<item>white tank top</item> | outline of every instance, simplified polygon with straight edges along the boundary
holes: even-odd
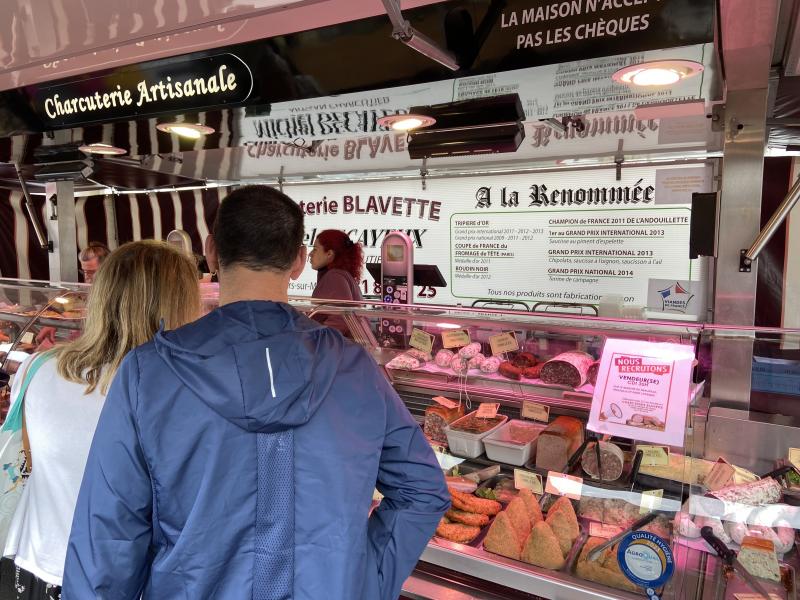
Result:
[[[68,541],[75,507],[91,443],[105,398],[97,389],[89,395],[85,394],[85,385],[69,382],[58,375],[55,357],[41,365],[29,385],[25,400],[25,418],[34,469],[24,489],[11,523],[3,555],[15,557],[15,563],[47,583],[61,586]],[[16,397],[23,380],[20,376],[15,378],[12,388],[12,399]],[[29,360],[19,367],[19,374],[25,374]]]

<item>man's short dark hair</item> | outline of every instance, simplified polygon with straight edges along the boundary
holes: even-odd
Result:
[[[214,236],[221,268],[237,265],[256,271],[269,270],[284,272],[290,269],[303,243],[304,231],[304,215],[299,206],[287,196],[274,188],[263,185],[252,185],[239,188],[232,192],[221,202],[214,226]]]

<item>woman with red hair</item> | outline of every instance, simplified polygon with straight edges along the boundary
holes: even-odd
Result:
[[[360,279],[363,265],[363,251],[361,245],[353,242],[345,232],[331,229],[321,232],[316,238],[310,256],[311,267],[318,272],[317,284],[312,295],[313,298],[355,301],[361,301],[362,297],[358,283]]]

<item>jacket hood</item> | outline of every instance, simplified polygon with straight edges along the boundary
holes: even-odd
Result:
[[[274,432],[303,425],[311,418],[329,391],[343,355],[345,341],[339,333],[315,323],[286,304],[261,301],[243,301],[222,306],[195,322],[171,332],[158,331],[154,339],[155,349],[176,377],[203,402],[224,418],[246,430],[254,432]]]

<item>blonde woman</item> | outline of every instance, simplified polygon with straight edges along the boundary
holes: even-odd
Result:
[[[128,352],[151,339],[163,321],[166,329],[174,329],[195,319],[199,315],[200,301],[195,265],[187,254],[162,242],[141,241],[126,244],[111,254],[98,271],[90,293],[83,336],[54,350],[52,359],[45,362],[33,376],[24,399],[24,427],[30,442],[32,471],[9,530],[4,556],[0,573],[0,597],[4,600],[59,599],[68,540],[79,489],[91,442],[108,389],[118,367]]]

